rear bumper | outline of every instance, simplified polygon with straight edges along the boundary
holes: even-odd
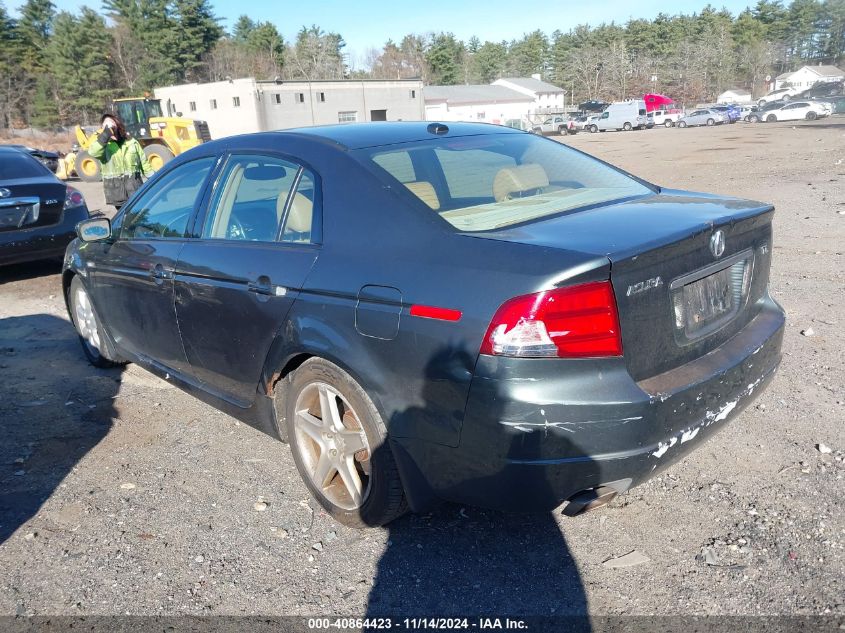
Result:
[[[24,229],[0,233],[0,265],[4,265],[46,259],[62,257],[68,244],[76,237],[76,224],[89,217],[88,207],[82,206],[64,211],[60,220],[56,224],[28,229]]]
[[[419,440],[391,440],[407,487],[410,483],[409,498],[415,510],[422,509],[427,496],[505,510],[550,510],[582,490],[610,484],[621,491],[642,482],[690,452],[735,417],[767,386],[780,362],[785,314],[775,302],[767,298],[760,313],[738,334],[709,354],[665,373],[637,383],[629,376],[623,359],[514,359],[480,356],[472,382],[459,447],[451,448]]]

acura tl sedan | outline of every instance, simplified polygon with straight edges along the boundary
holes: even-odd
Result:
[[[571,515],[600,506],[682,457],[738,415],[771,379],[779,362],[785,314],[768,293],[773,209],[769,204],[658,187],[562,144],[525,132],[485,124],[400,122],[322,127],[232,137],[201,145],[170,162],[136,193],[111,223],[105,217],[86,220],[66,254],[63,283],[68,308],[89,361],[99,367],[132,361],[289,445],[297,468],[310,492],[336,520],[352,526],[380,525],[443,500],[514,510],[549,510],[567,501],[564,512]]]
[[[26,262],[43,259],[61,260],[69,243],[76,237],[75,226],[90,215],[84,199],[80,192],[60,181],[39,161],[28,153],[12,147],[0,145],[0,265]]]

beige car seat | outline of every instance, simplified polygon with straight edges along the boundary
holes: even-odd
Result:
[[[495,177],[493,184],[493,198],[498,202],[504,201],[527,194],[531,195],[544,188],[549,186],[548,176],[541,165],[533,163],[500,169]]]
[[[436,192],[432,184],[426,181],[405,182],[405,186],[429,207],[434,210],[440,210],[440,203]]]

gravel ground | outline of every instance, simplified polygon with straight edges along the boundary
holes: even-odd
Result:
[[[429,515],[405,517],[384,529],[357,531],[334,524],[308,496],[286,447],[160,381],[135,366],[102,372],[87,365],[64,310],[56,265],[15,266],[0,271],[0,430],[6,440],[0,445],[0,615],[184,614],[341,615],[386,614],[642,614],[845,615],[843,490],[845,398],[845,314],[842,309],[845,232],[845,118],[802,124],[745,125],[576,136],[563,140],[662,185],[734,195],[772,202],[777,206],[771,290],[789,313],[782,368],[769,389],[731,425],[685,460],[605,508],[572,520],[559,514],[511,515],[446,505]],[[93,210],[103,205],[100,186],[80,184]],[[607,561],[635,551],[641,555],[636,565],[617,567]]]

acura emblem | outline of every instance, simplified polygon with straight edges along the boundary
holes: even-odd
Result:
[[[0,187],[0,198],[6,198],[11,196],[11,192],[9,189]]]
[[[725,236],[723,230],[718,230],[711,235],[710,244],[710,249],[713,255],[718,258],[722,256],[725,250]]]

